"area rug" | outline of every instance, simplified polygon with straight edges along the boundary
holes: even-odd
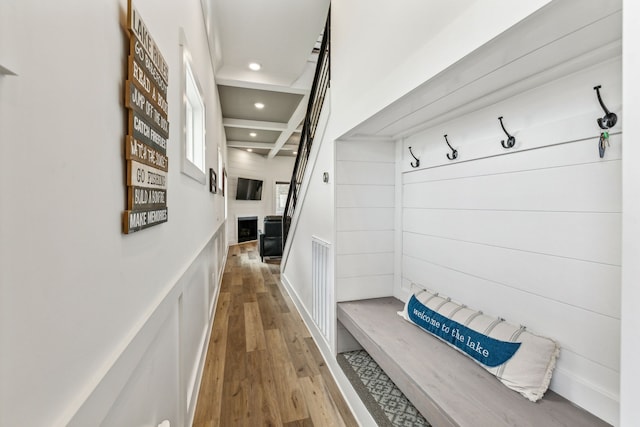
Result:
[[[359,350],[338,354],[338,362],[349,379],[365,405],[377,423],[381,427],[429,427],[431,426],[370,356],[365,350]]]

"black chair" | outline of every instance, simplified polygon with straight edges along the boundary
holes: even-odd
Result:
[[[265,257],[275,257],[282,256],[282,216],[278,215],[279,216],[266,216],[264,219],[264,230],[259,237],[259,247],[261,259],[263,262]]]

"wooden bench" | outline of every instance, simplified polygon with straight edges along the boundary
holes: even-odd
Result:
[[[397,312],[403,309],[403,303],[392,297],[338,303],[338,319],[433,426],[513,427],[518,426],[546,427],[559,426],[573,427],[608,426],[608,424],[548,389],[542,400],[534,403],[504,386],[493,376],[472,360],[441,341],[402,319]]]

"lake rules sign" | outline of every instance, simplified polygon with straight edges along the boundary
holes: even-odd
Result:
[[[165,60],[133,2],[128,0],[128,27],[130,35],[130,51],[127,78],[124,84],[124,103],[128,113],[127,135],[125,139],[125,154],[127,173],[127,206],[123,214],[123,233],[128,234],[148,228],[168,221],[167,198],[167,184],[169,160],[166,154],[169,131],[167,91],[169,70]]]

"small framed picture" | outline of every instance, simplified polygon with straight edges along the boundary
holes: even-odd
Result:
[[[223,198],[225,195],[225,191],[227,179],[227,174],[226,167],[223,167],[222,178],[222,187],[221,191]]]
[[[210,192],[215,194],[216,192],[217,194],[217,177],[216,172],[212,169],[214,168],[210,168],[209,172],[210,178]]]

